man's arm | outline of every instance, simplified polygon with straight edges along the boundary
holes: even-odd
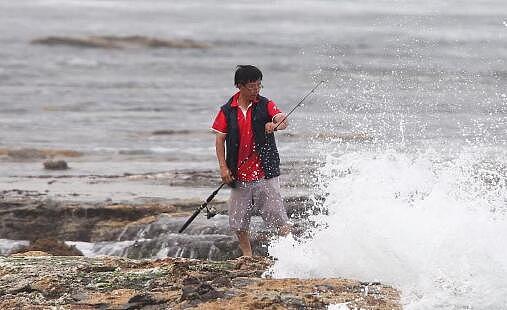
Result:
[[[219,164],[220,170],[220,174],[223,182],[227,184],[229,184],[233,182],[233,178],[231,173],[228,167],[227,166],[225,158],[225,142],[226,134],[221,133],[217,132],[216,135],[216,139],[215,144],[216,154]]]

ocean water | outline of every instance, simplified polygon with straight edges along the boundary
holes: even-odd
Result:
[[[302,136],[291,139],[280,136],[282,153],[288,158],[298,157],[297,147],[308,146],[308,134],[363,134],[371,138],[397,139],[403,126],[407,144],[416,138],[471,139],[498,139],[493,143],[504,143],[505,115],[506,46],[505,5],[504,1],[381,1],[255,1],[168,1],[42,0],[12,1],[2,0],[0,4],[0,127],[0,148],[66,148],[80,151],[100,161],[131,159],[132,154],[154,161],[180,160],[183,156],[192,161],[214,161],[213,139],[208,130],[218,109],[235,90],[232,80],[236,64],[257,64],[264,72],[264,94],[277,102],[281,109],[287,111],[319,80],[328,80],[328,86],[309,99],[306,106],[293,115],[291,134]],[[92,35],[117,36],[135,35],[167,39],[191,39],[211,45],[206,49],[131,48],[109,49],[38,45],[30,44],[31,40],[52,36],[80,38]],[[150,133],[157,130],[173,130],[178,134],[157,136]]]
[[[286,112],[321,79],[327,82],[294,113],[288,134],[278,136],[283,165],[305,165],[309,159],[317,163],[318,180],[309,185],[308,196],[325,197],[324,206],[330,214],[315,218],[321,224],[307,240],[280,239],[269,251],[278,259],[271,273],[278,277],[348,277],[388,283],[401,289],[405,308],[411,309],[504,309],[507,304],[506,200],[507,155],[507,2],[500,0],[471,1],[206,1],[50,0],[0,1],[0,149],[36,148],[78,150],[85,155],[71,161],[72,170],[61,174],[85,175],[160,172],[181,168],[216,169],[213,140],[209,127],[217,110],[235,90],[232,81],[236,64],[258,64],[264,74],[262,94],[275,100]],[[164,39],[190,39],[210,45],[207,49],[132,48],[110,49],[29,44],[31,40],[51,36],[84,37],[93,35],[154,37]],[[0,156],[0,185],[5,189],[36,186],[31,176],[54,174],[41,169],[39,163]],[[163,190],[147,190],[140,182],[128,188],[162,196]],[[119,192],[123,190],[116,184],[100,184],[102,191]],[[173,134],[153,135],[156,130],[172,130]],[[78,180],[69,179],[68,187]]]

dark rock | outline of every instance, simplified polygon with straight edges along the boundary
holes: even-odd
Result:
[[[188,130],[157,130],[152,132],[152,135],[166,135],[183,134],[188,134],[191,132]]]
[[[79,292],[75,293],[70,296],[73,300],[78,302],[83,300],[87,299],[88,295],[88,294],[82,292]]]
[[[145,228],[149,223],[149,219],[163,212],[171,213],[177,210],[171,205],[144,205],[140,207],[136,205],[109,205],[102,203],[89,204],[85,203],[66,203],[49,199],[31,198],[41,194],[29,191],[12,190],[8,194],[12,196],[16,195],[23,196],[0,201],[0,222],[4,223],[0,227],[0,236],[5,239],[24,240],[31,240],[47,238],[62,240],[70,240],[92,242],[115,240],[121,241],[134,239],[137,231]],[[129,227],[129,223],[136,228],[129,237],[131,239],[121,239],[117,238]]]
[[[232,280],[232,286],[236,287],[237,288],[244,287],[260,281],[261,280],[256,278],[242,277],[237,277]]]
[[[192,285],[196,285],[200,284],[200,280],[195,277],[190,276],[188,277],[187,277],[182,280],[182,284],[185,286]]]
[[[360,284],[364,286],[380,285],[382,284],[379,282],[365,282],[361,281]]]
[[[307,307],[303,299],[297,298],[296,296],[290,295],[283,295],[279,298],[281,298],[281,302],[286,305],[296,309],[306,309]]]
[[[199,295],[196,291],[196,288],[198,288],[194,285],[188,285],[182,287],[182,293],[180,299],[180,301],[189,300],[199,299]]]
[[[187,39],[183,40],[172,40],[153,38],[141,36],[91,36],[82,38],[76,37],[59,37],[51,36],[46,38],[36,39],[30,42],[33,44],[40,44],[52,46],[53,45],[63,45],[77,47],[102,48],[118,48],[141,47],[162,48],[160,47],[169,48],[208,48],[207,44],[202,43]]]
[[[223,293],[218,291],[210,285],[206,283],[202,283],[196,290],[199,295],[199,298],[204,301],[206,301],[219,298],[223,298],[224,294]]]
[[[145,303],[146,302],[150,302],[154,300],[152,296],[150,294],[144,293],[143,294],[139,294],[135,295],[128,300],[129,303],[137,303],[141,302]]]
[[[129,299],[127,304],[125,305],[124,305],[123,309],[138,309],[143,308],[143,309],[147,306],[154,305],[158,305],[167,301],[168,300],[162,299],[158,299],[152,296],[151,294],[147,293],[142,293],[135,295]]]
[[[13,286],[5,290],[5,293],[15,295],[22,292],[32,292],[33,290],[30,285],[30,282],[27,280],[21,280],[21,281],[17,283]]]
[[[328,292],[336,290],[337,289],[333,286],[324,284],[322,285],[316,285],[315,287],[315,291],[320,292]]]
[[[28,148],[27,149],[9,150],[8,149],[7,156],[8,156],[12,158],[19,159],[29,159],[44,158],[45,156],[40,150]]]
[[[63,160],[59,160],[55,161],[50,160],[45,162],[44,163],[44,168],[50,170],[65,170],[69,168],[67,162]]]
[[[206,283],[202,283],[197,287],[196,291],[199,295],[203,295],[215,289],[211,286],[212,285]]]
[[[22,253],[30,251],[42,251],[52,255],[61,256],[83,256],[82,252],[78,250],[75,246],[69,246],[62,241],[54,239],[49,238],[45,239],[39,239],[31,241],[29,245],[21,248],[10,254]]]
[[[182,288],[182,293],[180,301],[189,300],[194,300],[198,299],[202,301],[206,301],[224,297],[224,293],[217,290],[209,284],[205,283],[201,283],[200,285],[187,285]]]
[[[78,157],[82,155],[82,154],[76,151],[71,150],[57,149],[43,149],[25,148],[20,149],[0,149],[0,155],[6,155],[12,159],[17,160],[28,160],[49,158],[53,158],[57,156],[62,157]]]
[[[232,284],[231,280],[227,277],[221,276],[223,277],[219,277],[212,280],[211,284],[216,287],[231,287],[232,285]]]
[[[135,149],[131,150],[121,150],[120,149],[119,154],[124,155],[146,155],[150,154],[150,151],[148,150],[142,150]]]
[[[222,298],[232,298],[238,295],[240,291],[241,290],[232,289],[228,289],[224,291],[224,297]]]
[[[111,272],[116,270],[117,268],[116,266],[100,265],[91,265],[89,266],[85,266],[81,268],[78,268],[78,270],[84,272],[88,273],[93,272]]]

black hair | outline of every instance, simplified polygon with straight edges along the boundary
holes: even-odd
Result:
[[[234,83],[237,87],[238,84],[244,84],[261,80],[263,76],[261,71],[256,67],[252,65],[238,65],[235,74],[234,79]]]

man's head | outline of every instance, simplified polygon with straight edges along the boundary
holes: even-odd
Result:
[[[252,65],[238,65],[235,73],[234,80],[235,85],[238,87],[242,96],[248,97],[250,100],[254,100],[262,87],[261,80],[262,82],[262,72],[256,67]]]

